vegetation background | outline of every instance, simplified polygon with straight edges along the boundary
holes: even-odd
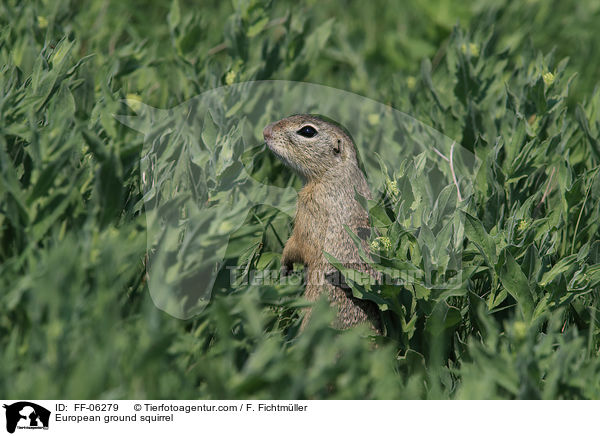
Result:
[[[600,180],[600,99],[597,87],[600,64],[600,0],[456,1],[444,0],[385,2],[154,1],[151,8],[143,1],[2,0],[0,12],[0,398],[130,398],[225,399],[242,398],[377,399],[390,398],[600,398],[600,300]],[[130,97],[159,108],[172,107],[207,90],[232,83],[279,78],[324,84],[381,101],[409,114],[449,136],[475,154],[483,162],[466,217],[462,261],[469,279],[451,293],[411,286],[387,288],[379,305],[386,309],[388,334],[377,346],[359,329],[339,333],[328,326],[332,315],[323,301],[316,306],[312,327],[298,336],[301,288],[290,286],[245,286],[216,288],[211,302],[201,314],[187,321],[173,318],[153,306],[144,278],[146,236],[139,163],[143,137],[112,117],[130,111],[119,100]],[[391,188],[377,206],[378,226],[386,238],[381,257],[420,269],[444,262],[444,250],[436,247],[433,233],[407,231],[402,218],[421,206],[400,201],[413,196],[410,180],[415,171],[409,162],[401,168],[388,168]],[[282,244],[291,229],[289,219],[263,208],[248,214],[245,234],[236,235],[227,262],[257,269],[277,268]],[[279,164],[263,150],[257,156],[262,175],[274,172]],[[432,253],[418,253],[414,239],[431,237]]]

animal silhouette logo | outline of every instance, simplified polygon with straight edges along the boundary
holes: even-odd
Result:
[[[2,405],[6,410],[6,428],[9,433],[14,433],[16,429],[48,429],[51,412],[43,407],[31,402],[21,401],[8,405]]]

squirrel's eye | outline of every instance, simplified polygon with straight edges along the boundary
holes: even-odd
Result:
[[[317,133],[316,129],[309,125],[306,125],[297,131],[298,134],[305,137],[310,138],[314,137]]]

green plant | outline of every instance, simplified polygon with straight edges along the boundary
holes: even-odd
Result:
[[[376,26],[364,18],[373,12],[366,3],[350,3],[332,12],[331,6],[260,1],[208,2],[199,10],[182,0],[157,2],[151,9],[136,1],[7,1],[0,6],[0,397],[13,398],[599,398],[598,351],[600,344],[598,310],[600,276],[599,223],[600,98],[596,88],[596,2],[509,3],[492,7],[486,0],[456,9],[452,1],[408,2],[403,11],[381,1],[387,17]],[[215,87],[266,79],[317,82],[377,99],[402,111],[455,141],[479,161],[473,178],[456,180],[465,201],[460,201],[447,163],[433,151],[417,150],[396,167],[373,156],[361,156],[385,186],[367,206],[372,211],[377,266],[402,268],[428,280],[367,289],[351,282],[355,294],[375,300],[384,312],[387,335],[373,340],[365,329],[338,332],[328,327],[332,316],[325,301],[317,303],[310,328],[299,336],[299,309],[306,304],[297,285],[239,283],[232,287],[226,274],[218,276],[210,302],[196,317],[180,321],[157,309],[149,294],[145,269],[147,230],[140,158],[146,138],[117,120],[114,115],[133,115],[124,99],[167,109]],[[282,246],[290,231],[291,217],[268,205],[250,207],[224,253],[225,264],[255,270],[277,270]],[[281,188],[299,188],[300,181],[285,171],[260,143],[260,130],[275,112],[263,100],[259,118],[246,117],[238,126],[215,114],[213,134],[237,132],[231,143],[249,137],[256,139],[238,154],[254,179]],[[224,197],[229,195],[234,167],[231,171],[203,172],[199,180]],[[389,136],[427,145],[427,134],[399,123]],[[356,141],[364,144],[379,130],[377,114],[363,120]],[[524,15],[535,22],[534,33],[517,26]],[[436,285],[449,282],[459,266],[462,279],[445,288]],[[570,41],[584,38],[585,50],[570,50]],[[448,246],[448,229],[463,237]],[[566,13],[550,13],[575,8],[581,21]]]

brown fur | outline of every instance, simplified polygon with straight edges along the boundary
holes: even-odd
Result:
[[[354,298],[347,287],[333,285],[324,277],[336,276],[338,271],[324,258],[323,251],[327,252],[344,264],[376,276],[360,259],[357,248],[343,226],[347,225],[355,234],[361,234],[360,228],[369,228],[368,214],[355,198],[355,188],[363,197],[370,198],[370,192],[363,173],[359,168],[355,146],[349,136],[339,127],[320,118],[308,115],[294,115],[267,126],[263,133],[268,146],[278,158],[302,177],[305,184],[298,197],[298,204],[293,233],[285,245],[282,256],[282,274],[286,274],[293,269],[293,263],[305,264],[307,282],[305,295],[308,300],[315,301],[321,293],[327,293],[329,300],[338,310],[335,327],[345,328],[361,323],[369,323],[378,333],[380,329],[379,313],[376,306],[371,302]],[[310,125],[318,131],[313,138],[305,138],[296,132],[305,125]],[[306,312],[301,328],[305,328],[310,316],[310,311]]]

